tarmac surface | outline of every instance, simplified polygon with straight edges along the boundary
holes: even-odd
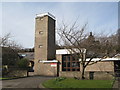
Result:
[[[36,88],[36,89],[39,88],[44,88],[42,85],[43,82],[50,79],[54,78],[56,77],[52,77],[38,76],[30,76],[32,77],[21,78],[17,79],[7,80],[0,81],[1,84],[2,81],[2,85],[0,84],[0,88],[2,86],[2,88],[9,88],[6,90],[9,90],[11,87],[11,90],[13,90],[14,88],[18,89],[16,88],[25,88],[23,89],[27,90],[25,89],[30,90],[33,88],[33,89]],[[116,78],[116,79],[114,83],[113,88],[117,88],[117,90],[120,90],[120,77]]]
[[[21,78],[17,79],[7,80],[3,80],[2,83],[2,88],[45,88],[40,84],[42,83],[46,80],[48,80],[56,77],[51,77],[37,76],[33,76],[31,77]]]

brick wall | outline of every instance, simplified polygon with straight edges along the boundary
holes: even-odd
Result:
[[[37,68],[35,70],[35,75],[48,76],[57,76],[57,67],[53,67],[52,68],[51,63],[43,63],[39,62],[38,64],[37,62]]]
[[[86,68],[86,71],[109,71],[114,72],[114,62],[112,61],[100,61],[102,62],[98,62],[94,64],[90,65],[89,64]]]
[[[104,79],[102,80],[106,79],[105,80],[113,79],[114,71],[114,62],[112,61],[101,61],[103,62],[98,62],[94,64],[87,66],[85,70],[85,75],[86,79],[90,79],[90,72],[93,72],[93,78],[97,80],[100,79]],[[62,55],[56,55],[56,59],[60,62],[59,65],[59,76],[62,77],[77,77],[81,78],[81,72],[79,71],[62,71]],[[80,68],[81,70],[81,67]]]
[[[8,72],[8,74],[1,76],[4,77],[27,77],[27,70],[12,70]]]
[[[99,72],[95,71],[97,72],[94,71],[93,78],[95,80],[111,80],[115,77],[113,77],[113,72],[108,72],[110,73],[104,72]],[[72,72],[61,72],[63,71],[59,72],[59,77],[74,77],[81,78],[81,72],[78,71],[74,72],[76,71]],[[90,79],[90,72],[85,72],[85,79]]]

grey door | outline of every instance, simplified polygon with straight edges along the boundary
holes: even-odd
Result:
[[[89,72],[89,79],[92,80],[94,79],[94,72]]]

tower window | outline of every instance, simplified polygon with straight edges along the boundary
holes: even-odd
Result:
[[[40,20],[43,20],[43,17],[40,17]]]
[[[43,34],[43,31],[39,31],[39,34]]]
[[[39,19],[42,20],[43,20],[43,18]]]
[[[43,46],[44,45],[39,45],[39,48],[42,48]]]

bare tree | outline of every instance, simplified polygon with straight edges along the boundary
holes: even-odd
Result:
[[[15,65],[19,58],[18,57],[18,51],[23,47],[15,42],[16,41],[11,40],[11,34],[9,33],[8,32],[5,36],[1,37],[0,38],[0,46],[2,49],[2,64],[5,65],[9,65],[7,66],[14,65]]]
[[[120,53],[120,29],[119,28],[117,33],[118,35],[118,53]]]
[[[69,51],[70,53],[70,54],[74,55],[75,59],[78,59],[78,61],[80,57],[81,69],[81,79],[85,79],[84,75],[86,67],[89,65],[91,65],[98,62],[99,61],[93,62],[91,62],[93,58],[97,56],[97,55],[96,53],[92,53],[92,55],[90,57],[89,61],[86,62],[86,54],[88,50],[87,51],[85,46],[84,48],[82,45],[82,43],[86,40],[87,36],[85,33],[86,27],[87,27],[87,23],[83,25],[83,27],[81,29],[77,26],[76,25],[77,22],[75,21],[71,26],[67,25],[64,23],[62,25],[58,30],[58,34],[60,37],[61,42],[60,40],[59,43],[60,41],[59,45],[63,47]],[[92,42],[85,42],[88,47],[90,48],[90,45],[93,46],[93,42],[92,45],[90,43]],[[106,57],[104,57],[99,60],[100,61],[104,58]]]
[[[117,32],[116,34],[114,34],[107,36],[108,35],[104,36],[100,36],[98,35],[97,34],[96,39],[99,40],[101,48],[101,51],[98,51],[104,53],[105,54],[109,57],[113,57],[117,52],[117,50],[120,50],[118,48],[120,45],[118,45],[118,40],[119,42],[118,36],[119,36]]]
[[[0,37],[0,46],[6,46],[8,44],[8,40],[10,37],[10,33],[8,33],[5,35],[6,36]]]
[[[17,42],[13,40],[11,40],[11,33],[8,33],[2,37],[0,37],[0,46],[3,47],[10,47],[10,48],[18,50],[17,49],[19,50],[20,49],[23,47],[19,44],[17,44]]]

